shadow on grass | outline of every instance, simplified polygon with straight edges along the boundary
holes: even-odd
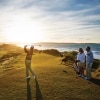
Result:
[[[31,92],[31,88],[29,83],[30,79],[27,79],[27,100],[32,100]]]
[[[36,100],[43,100],[43,99],[39,86],[37,79],[35,79],[36,85]],[[30,79],[27,79],[27,100],[32,100],[32,96],[31,93],[32,95],[31,91],[31,87],[29,81],[30,83]]]
[[[35,79],[36,85],[36,100],[43,100],[42,94],[40,90],[39,85],[37,79]]]
[[[93,78],[89,80],[91,82],[95,84],[100,86],[100,79],[97,79]]]

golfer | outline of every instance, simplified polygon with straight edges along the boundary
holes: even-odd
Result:
[[[31,62],[34,48],[34,46],[32,46],[29,48],[28,49],[26,44],[24,47],[24,50],[26,54],[25,62],[26,68],[26,79],[29,79],[30,78],[29,71],[31,72],[34,77],[35,80],[36,76],[35,75],[31,68]]]

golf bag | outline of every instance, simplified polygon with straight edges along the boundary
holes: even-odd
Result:
[[[75,62],[73,65],[74,71],[78,74],[80,74],[80,72],[79,68],[76,64]]]

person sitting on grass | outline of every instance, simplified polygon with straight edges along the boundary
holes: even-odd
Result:
[[[31,46],[28,50],[27,45],[25,45],[24,48],[24,50],[26,54],[25,62],[26,68],[26,79],[29,79],[30,78],[29,74],[29,70],[31,72],[34,77],[35,80],[36,77],[34,73],[31,68],[31,62],[34,48],[34,46]]]
[[[79,48],[79,53],[77,54],[77,58],[76,63],[79,69],[80,74],[78,75],[83,78],[84,78],[84,73],[85,61],[85,54],[82,48]]]

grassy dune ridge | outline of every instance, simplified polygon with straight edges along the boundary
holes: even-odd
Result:
[[[64,57],[61,57],[60,52],[55,50],[50,50],[42,51],[42,53],[39,53],[37,49],[35,53],[34,53],[32,61],[32,67],[37,76],[37,77],[36,81],[30,73],[31,77],[31,79],[30,80],[26,80],[26,72],[24,63],[25,55],[25,54],[21,48],[15,48],[12,52],[11,48],[10,50],[4,48],[4,49],[0,51],[0,61],[4,55],[8,55],[8,54],[12,55],[13,59],[8,63],[2,67],[2,63],[4,62],[0,62],[0,100],[77,100],[88,100],[86,99],[95,100],[100,100],[100,60],[95,60],[94,63],[92,71],[93,79],[92,81],[88,81],[81,78],[77,76],[72,67],[72,61],[69,61],[65,64],[67,65],[61,64],[61,59]],[[63,52],[65,56],[66,55],[75,56],[75,52]],[[13,56],[13,54],[15,55],[17,56]],[[7,57],[8,59],[8,56],[4,56]]]

